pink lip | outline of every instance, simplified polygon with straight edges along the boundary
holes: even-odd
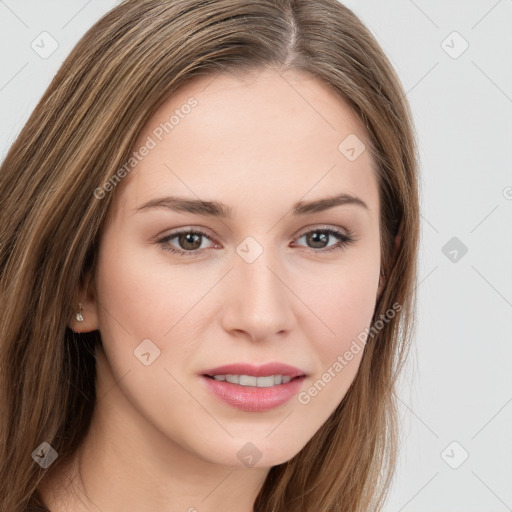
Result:
[[[208,389],[221,400],[230,405],[247,412],[262,412],[282,405],[296,395],[306,377],[305,373],[295,367],[279,363],[270,363],[258,366],[242,363],[226,365],[204,371],[201,377]],[[225,375],[227,374],[260,376],[279,375],[286,375],[292,378],[288,383],[268,387],[244,386],[223,381],[218,381],[212,378],[213,375]]]
[[[249,375],[258,377],[262,376],[279,375],[284,375],[292,377],[292,378],[305,375],[306,373],[295,367],[281,363],[273,362],[257,366],[245,363],[237,363],[225,365],[203,371],[202,374],[211,376],[218,375],[234,374],[235,375]]]

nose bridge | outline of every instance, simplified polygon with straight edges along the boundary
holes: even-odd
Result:
[[[289,302],[290,298],[289,291],[285,285],[286,280],[278,257],[275,251],[269,248],[257,247],[253,240],[247,240],[239,245],[234,265],[234,272],[232,278],[239,281],[233,285],[232,290],[230,309],[232,313],[230,320],[231,327],[240,330],[244,330],[253,337],[263,338],[277,333],[290,327],[291,312]]]

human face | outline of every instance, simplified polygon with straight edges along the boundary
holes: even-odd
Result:
[[[298,400],[349,349],[356,337],[370,325],[376,301],[380,264],[378,184],[368,148],[353,161],[340,151],[339,144],[350,134],[369,146],[364,126],[343,101],[319,81],[301,73],[264,71],[242,81],[227,74],[197,78],[174,93],[154,114],[138,137],[133,150],[156,143],[117,186],[101,238],[96,271],[94,308],[108,366],[131,408],[126,419],[143,417],[147,425],[198,458],[212,463],[234,466],[248,465],[246,454],[253,455],[251,466],[269,467],[289,460],[310,440],[343,399],[358,370],[362,349],[308,402]],[[284,403],[280,384],[265,389],[277,400],[272,407],[261,397],[260,408],[246,397],[245,406],[238,400],[253,389],[234,384],[216,384],[223,389],[236,389],[229,404],[210,389],[215,381],[203,375],[207,370],[232,363],[259,365],[275,361],[296,367],[306,376],[292,383],[290,395]],[[143,205],[167,196],[222,203],[231,213],[230,217]],[[349,203],[323,210],[293,215],[293,206],[341,194],[357,197],[365,204]],[[177,110],[179,120],[167,134],[162,128]],[[341,245],[346,234],[354,240],[326,253],[325,249]],[[192,96],[198,103],[191,109],[183,107]],[[175,236],[178,228],[199,234]],[[326,228],[338,231],[340,235],[325,233]]]

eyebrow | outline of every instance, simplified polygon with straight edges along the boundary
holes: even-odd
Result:
[[[150,200],[141,206],[135,208],[136,212],[145,211],[156,208],[166,208],[178,212],[223,218],[231,218],[232,214],[232,209],[221,202],[215,201],[206,201],[186,198],[178,196],[167,196]],[[338,206],[347,205],[354,205],[359,206],[369,211],[369,209],[365,202],[358,197],[346,193],[342,193],[337,195],[307,202],[303,201],[297,202],[292,208],[292,216],[301,216],[321,212]]]

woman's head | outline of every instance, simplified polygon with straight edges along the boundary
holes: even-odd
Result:
[[[206,77],[174,94],[152,117],[134,145],[138,154],[149,152],[116,187],[99,245],[91,291],[77,297],[84,308],[84,321],[70,324],[78,332],[99,329],[114,381],[122,380],[114,393],[125,394],[134,408],[162,433],[210,461],[230,465],[242,464],[237,455],[244,442],[252,442],[262,454],[257,466],[272,466],[289,460],[305,445],[340,403],[357,370],[362,349],[316,399],[294,400],[265,412],[244,411],[219,401],[202,383],[207,370],[238,362],[260,365],[276,361],[295,366],[307,375],[300,390],[308,390],[371,322],[379,283],[380,264],[378,187],[368,151],[351,162],[338,149],[341,140],[351,135],[364,139],[364,128],[338,98],[320,83],[298,73],[266,71],[241,83],[230,76]],[[196,105],[160,142],[155,133],[193,97]],[[189,212],[168,197],[189,201],[209,201],[232,211],[219,217],[212,206],[204,212],[189,203]],[[308,203],[344,195],[358,199],[323,210]],[[237,370],[215,372],[219,375],[248,373]],[[141,363],[133,352],[150,353]],[[176,234],[179,228],[201,234]],[[295,202],[300,203],[300,213],[295,213]],[[338,230],[329,235],[320,229]],[[286,423],[279,421],[293,411]]]
[[[2,489],[13,505],[33,491],[42,477],[75,453],[96,411],[112,406],[133,420],[133,435],[152,428],[162,449],[167,441],[213,464],[243,467],[245,450],[250,450],[256,467],[272,467],[255,505],[255,510],[335,510],[343,501],[353,511],[381,498],[373,486],[380,478],[383,492],[393,469],[395,442],[394,380],[404,359],[412,316],[418,233],[418,208],[415,146],[409,111],[396,75],[371,35],[351,12],[336,1],[154,2],[125,1],[105,16],[81,40],[65,62],[10,151],[0,171],[0,192],[3,205],[1,264],[2,321],[2,392],[7,414],[2,422],[3,480],[19,493]],[[307,375],[298,394],[278,407],[259,412],[242,410],[219,399],[207,389],[209,369],[231,363],[245,362],[257,365],[271,361],[293,365]],[[44,440],[60,454],[54,465],[42,471],[29,455]],[[15,488],[6,463],[19,468]],[[344,204],[309,203],[341,196]],[[77,303],[82,303],[83,322],[75,319]],[[178,255],[167,249],[195,253]]]

